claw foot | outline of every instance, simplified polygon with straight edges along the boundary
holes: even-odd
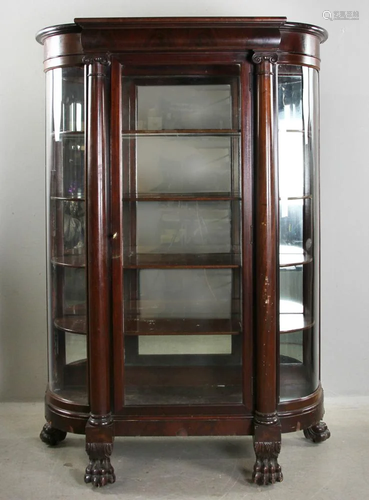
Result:
[[[257,459],[254,466],[253,477],[253,482],[259,485],[266,485],[270,483],[273,484],[276,482],[280,482],[283,480],[283,476],[281,468],[276,459],[268,459],[266,458],[262,460]]]
[[[329,438],[330,436],[330,432],[325,422],[321,421],[321,422],[311,426],[303,431],[304,433],[305,438],[312,440],[314,443],[318,443],[323,442]]]
[[[98,487],[104,486],[110,483],[114,483],[116,478],[115,477],[114,469],[111,464],[109,457],[104,459],[96,459],[90,460],[89,464],[86,469],[85,476],[85,483],[92,483],[93,486]]]
[[[43,428],[40,434],[40,439],[45,443],[51,446],[54,446],[58,444],[66,438],[67,432],[62,431],[51,426],[51,424],[47,423],[43,426]]]
[[[113,466],[111,465],[110,458],[112,451],[112,443],[86,443],[86,450],[89,456],[89,463],[86,469],[84,479],[86,483],[90,483],[96,487],[101,487],[115,482],[115,475]]]
[[[252,478],[254,483],[261,485],[273,484],[276,482],[281,482],[283,478],[281,467],[278,462],[278,456],[280,452],[281,443],[277,441],[269,442],[262,442],[254,442],[254,446],[256,457]]]

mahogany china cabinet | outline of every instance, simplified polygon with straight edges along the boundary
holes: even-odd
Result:
[[[89,460],[84,480],[98,487],[116,481],[110,460],[115,436],[150,436],[253,435],[256,458],[252,480],[260,485],[283,480],[279,459],[281,433],[302,430],[307,438],[319,443],[330,436],[323,421],[323,391],[320,383],[319,208],[319,86],[320,44],[328,38],[324,28],[288,21],[283,17],[237,18],[136,18],[76,19],[74,23],[45,28],[37,34],[37,41],[44,45],[46,81],[46,120],[48,327],[49,381],[46,393],[46,424],[41,433],[41,440],[54,446],[70,432],[85,434]]]

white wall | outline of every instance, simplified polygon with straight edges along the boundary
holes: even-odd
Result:
[[[43,48],[34,41],[35,32],[48,25],[72,22],[75,17],[120,16],[259,16],[284,15],[290,20],[318,24],[329,30],[330,38],[322,47],[321,97],[322,233],[322,269],[323,379],[326,395],[369,394],[368,372],[369,334],[369,231],[367,223],[369,171],[367,156],[367,146],[369,142],[369,78],[367,61],[369,4],[363,0],[356,0],[355,5],[336,0],[300,2],[263,0],[248,3],[244,0],[134,0],[65,0],[61,1],[25,0],[21,2],[7,2],[0,23],[2,75],[0,81],[1,114],[0,147],[1,154],[0,271],[0,400],[38,400],[43,397],[46,381],[45,263],[44,242],[44,105]],[[345,10],[350,8],[360,11],[360,21],[327,21],[322,18],[322,10]]]

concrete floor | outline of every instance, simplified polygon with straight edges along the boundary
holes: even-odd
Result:
[[[38,435],[44,422],[42,403],[0,403],[0,468],[2,475],[0,483],[0,500],[96,499],[101,497],[150,500],[195,499],[223,499],[324,500],[356,500],[369,499],[369,398],[327,398],[325,419],[333,435],[327,442],[316,445],[304,439],[302,432],[284,435],[280,459],[285,481],[266,487],[255,486],[250,481],[254,459],[252,438],[116,438],[112,461],[117,477],[116,483],[100,489],[84,484],[83,475],[88,460],[84,450],[84,437],[69,434],[64,442],[55,448],[49,448],[39,440]]]

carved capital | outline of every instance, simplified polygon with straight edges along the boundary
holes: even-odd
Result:
[[[264,62],[269,62],[267,63],[275,64],[278,60],[278,54],[274,52],[255,52],[252,57],[252,62],[255,64],[260,64]]]
[[[100,64],[104,66],[110,66],[111,62],[111,56],[110,52],[105,54],[96,56],[92,55],[87,55],[83,57],[83,63],[87,65],[92,64]]]

